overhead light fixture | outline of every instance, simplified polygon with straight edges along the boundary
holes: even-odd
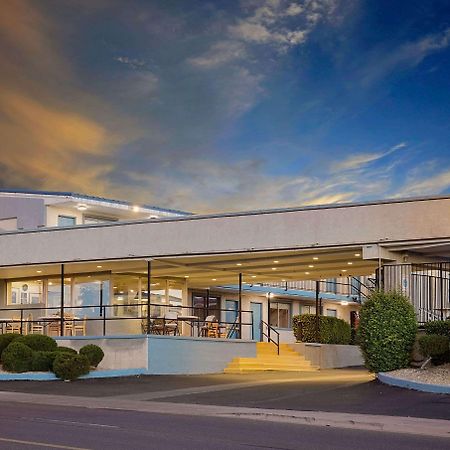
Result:
[[[236,266],[242,266],[242,263],[236,263]]]
[[[353,262],[349,262],[346,264],[351,265],[353,264]]]
[[[38,281],[37,279],[37,282],[41,282],[43,281],[39,279]]]
[[[308,265],[309,268],[314,268],[314,265]]]
[[[117,289],[117,286],[113,286],[113,289]]]
[[[274,271],[278,269],[276,267],[272,267],[273,272]]]
[[[120,294],[124,294],[124,291],[119,291]]]
[[[275,264],[279,263],[279,260],[274,260],[273,263],[277,263]]]
[[[138,212],[140,211],[140,207],[138,205],[134,205],[132,208],[133,212]]]
[[[313,257],[313,260],[318,260],[320,258],[316,257]]]
[[[134,293],[134,290],[132,289],[129,291],[132,293]]]
[[[98,268],[102,268],[104,266],[100,265],[95,266]]]
[[[77,208],[79,211],[83,211],[87,210],[87,205],[83,204],[79,204],[78,203]]]
[[[305,272],[306,275],[309,275],[311,273],[309,272]]]
[[[213,278],[212,281],[217,281],[217,279],[215,278]]]
[[[286,282],[286,280],[284,279],[280,280],[283,282]]]
[[[254,278],[256,278],[256,275],[252,275],[251,277]]]
[[[362,255],[359,253],[355,253],[354,255],[355,257],[359,257]]]
[[[342,269],[342,272],[347,272],[347,269]]]
[[[42,270],[38,270],[35,272],[39,273],[42,273]]]
[[[49,286],[53,285],[53,282],[49,282],[48,285],[51,285]]]
[[[185,275],[184,278],[189,278],[189,276],[187,275]]]
[[[343,300],[345,301],[341,301],[341,305],[343,306],[347,306],[349,303],[350,302]]]

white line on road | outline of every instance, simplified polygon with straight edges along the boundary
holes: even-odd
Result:
[[[0,441],[2,442],[6,442],[20,444],[35,446],[49,448],[53,448],[69,450],[90,450],[86,448],[75,447],[56,444],[38,442],[34,441],[19,440],[17,439],[1,438],[0,436]]]

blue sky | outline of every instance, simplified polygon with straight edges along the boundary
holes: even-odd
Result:
[[[0,102],[1,166],[0,186],[5,187],[69,190],[200,212],[253,209],[450,193],[450,5],[448,1],[278,0],[207,1],[157,0],[4,0],[0,20],[0,49],[2,56]]]

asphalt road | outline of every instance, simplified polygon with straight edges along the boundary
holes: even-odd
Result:
[[[69,407],[61,407],[0,402],[0,449],[103,449],[116,450],[151,449],[216,450],[239,449],[276,449],[341,450],[361,449],[432,450],[449,449],[450,439],[424,437],[412,435],[328,428],[292,424],[218,418],[162,415],[150,413]]]

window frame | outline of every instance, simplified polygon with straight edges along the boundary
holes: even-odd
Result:
[[[275,303],[277,306],[277,325],[272,325],[272,323],[268,324],[271,326],[278,329],[287,330],[291,330],[292,328],[292,304],[291,302],[283,301],[270,301],[269,306],[268,304],[269,310],[269,318],[271,318],[271,313],[270,311]],[[280,326],[280,310],[279,305],[281,304],[286,305],[289,307],[287,308],[288,314],[288,326],[286,327]]]

